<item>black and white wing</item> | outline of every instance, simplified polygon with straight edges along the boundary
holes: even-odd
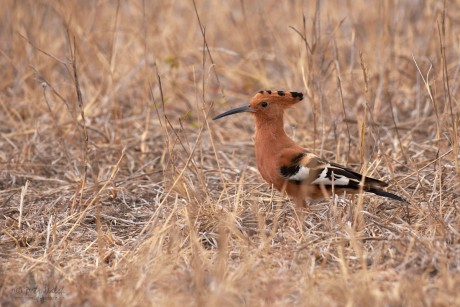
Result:
[[[406,201],[397,195],[387,192],[382,189],[388,185],[387,183],[370,177],[366,177],[350,169],[338,164],[324,160],[311,153],[304,151],[297,155],[288,162],[283,164],[280,168],[280,174],[290,183],[301,185],[301,184],[322,186],[329,188],[341,189],[358,191],[361,189],[364,191],[373,193],[377,195],[386,197],[401,201]]]

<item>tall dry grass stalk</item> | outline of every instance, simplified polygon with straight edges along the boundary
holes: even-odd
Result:
[[[364,306],[375,305],[460,305],[458,290],[460,286],[459,140],[459,62],[460,4],[454,1],[431,0],[391,1],[167,1],[3,1],[0,22],[0,205],[0,300],[2,305],[46,303],[52,305],[250,305]],[[390,189],[410,200],[410,206],[369,195],[347,196],[337,195],[308,207],[306,212],[295,211],[292,203],[263,182],[256,169],[252,144],[253,122],[249,117],[237,117],[216,123],[209,121],[210,116],[247,101],[260,89],[302,90],[308,99],[286,115],[286,131],[292,138],[319,155],[390,182]]]

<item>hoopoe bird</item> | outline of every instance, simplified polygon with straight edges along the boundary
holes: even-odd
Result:
[[[285,134],[283,119],[284,110],[303,100],[303,94],[298,92],[272,91],[268,90],[258,92],[252,99],[248,105],[232,109],[214,117],[213,121],[229,115],[245,112],[254,114],[255,120],[255,150],[257,167],[262,177],[279,191],[288,195],[298,207],[304,207],[307,200],[321,199],[327,197],[331,192],[337,194],[344,191],[352,193],[368,192],[399,201],[406,202],[402,197],[383,190],[389,184],[373,178],[367,177],[341,165],[331,162],[322,159],[297,144]]]

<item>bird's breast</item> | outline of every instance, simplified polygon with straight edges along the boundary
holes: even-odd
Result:
[[[264,180],[271,185],[273,185],[277,190],[282,191],[285,181],[282,177],[276,164],[277,160],[276,154],[265,151],[260,148],[256,151],[256,155],[257,167],[260,173]]]

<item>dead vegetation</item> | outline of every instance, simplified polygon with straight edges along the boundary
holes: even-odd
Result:
[[[458,98],[460,59],[460,5],[454,1],[289,1],[101,1],[3,1],[1,14],[0,79],[0,299],[5,306],[44,303],[51,305],[234,305],[381,306],[460,305],[460,252]],[[314,153],[391,182],[391,190],[409,199],[409,206],[374,196],[336,197],[310,206],[301,226],[291,203],[265,184],[256,170],[252,144],[253,121],[246,115],[219,122],[210,122],[208,117],[245,102],[259,89],[303,90],[307,99],[287,114],[287,133]]]

